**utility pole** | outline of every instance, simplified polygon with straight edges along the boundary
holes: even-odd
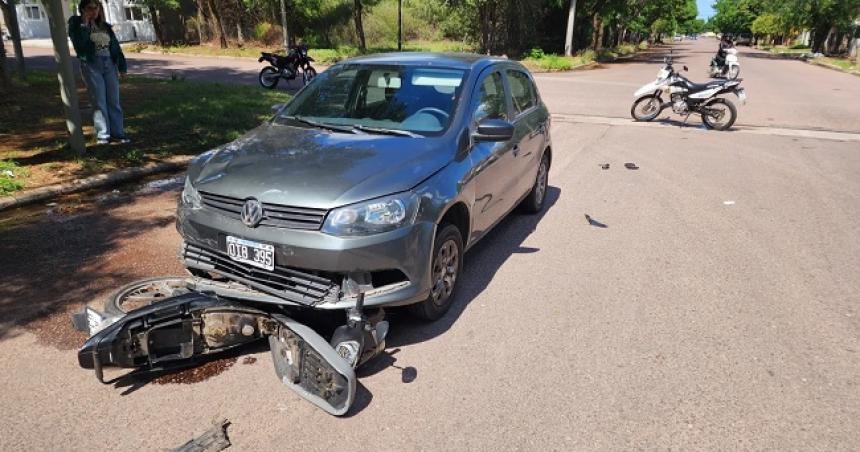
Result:
[[[573,47],[572,49],[574,24],[575,18],[576,0],[570,0],[569,12],[568,17],[566,32],[565,45],[565,56],[572,56]]]
[[[287,21],[285,0],[280,0],[280,4],[281,16],[283,32],[283,44],[286,52],[289,53],[289,37]]]
[[[85,150],[85,144],[81,124],[81,118],[78,101],[75,78],[68,46],[66,27],[63,11],[62,0],[43,0],[47,15],[54,48],[54,56],[57,67],[57,72],[61,96],[66,115],[66,126],[70,135],[69,144],[72,150],[79,154],[83,154]]]
[[[402,51],[402,4],[403,0],[398,0],[398,51]]]

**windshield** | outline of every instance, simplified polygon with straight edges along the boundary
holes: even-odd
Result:
[[[322,125],[349,126],[359,126],[357,130],[368,131],[389,129],[426,134],[442,133],[447,127],[461,93],[465,71],[456,69],[358,64],[347,64],[333,67],[319,76],[282,110],[279,116],[280,120],[291,120],[297,125],[308,126],[312,122]]]

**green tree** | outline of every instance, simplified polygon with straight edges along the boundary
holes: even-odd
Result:
[[[777,15],[770,13],[766,13],[757,17],[751,24],[751,31],[756,37],[763,36],[767,37],[768,41],[770,42],[774,36],[778,35],[783,31],[784,27],[781,20]]]

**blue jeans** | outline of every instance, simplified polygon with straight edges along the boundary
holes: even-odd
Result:
[[[119,80],[117,68],[109,56],[96,56],[94,62],[90,63],[81,60],[82,74],[89,93],[93,109],[93,121],[98,140],[106,140],[110,138],[124,138],[123,112],[119,102]]]

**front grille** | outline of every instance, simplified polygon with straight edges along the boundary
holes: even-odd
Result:
[[[263,218],[259,226],[265,226],[294,229],[313,230],[319,230],[327,213],[327,209],[320,209],[296,207],[267,203],[262,203],[263,211]],[[200,192],[203,205],[207,208],[215,210],[231,218],[240,219],[241,211],[245,200],[206,192]]]
[[[221,251],[217,251],[186,243],[183,248],[183,257],[187,266],[212,272],[247,285],[266,293],[297,303],[307,305],[313,305],[326,301],[337,301],[339,292],[339,285],[330,278],[283,266],[275,266],[274,270],[270,271],[234,261]]]

